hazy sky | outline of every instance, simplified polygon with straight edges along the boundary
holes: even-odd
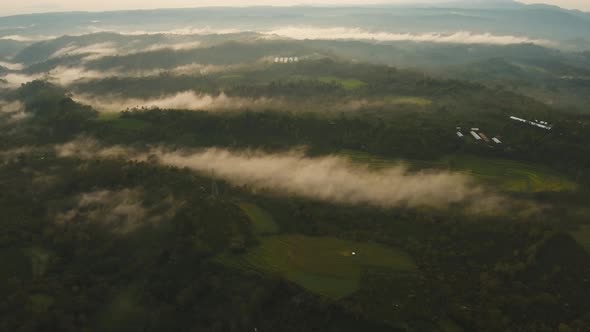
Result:
[[[281,5],[316,4],[351,4],[384,3],[416,3],[449,2],[449,0],[371,0],[367,1],[355,0],[242,0],[0,0],[0,16],[24,13],[56,11],[63,11],[82,10],[93,11],[127,9],[167,8],[182,7],[218,6]],[[571,8],[590,11],[590,0],[521,0],[521,2],[530,3],[538,3],[540,2],[557,5],[566,8]]]

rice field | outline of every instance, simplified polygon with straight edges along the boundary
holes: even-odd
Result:
[[[556,172],[544,166],[510,160],[459,155],[452,155],[436,161],[400,160],[380,157],[360,152],[350,151],[343,151],[340,153],[355,162],[369,164],[371,168],[378,170],[384,168],[405,165],[413,169],[444,169],[464,173],[501,191],[525,193],[574,191],[578,186],[572,181],[561,176]]]
[[[221,263],[234,267],[279,275],[314,293],[334,299],[338,299],[351,294],[358,290],[362,272],[364,268],[373,267],[388,269],[394,272],[415,272],[416,267],[411,257],[403,251],[376,244],[348,241],[330,237],[311,237],[299,235],[282,235],[262,238],[260,245],[243,254],[224,254],[218,259]]]
[[[272,217],[269,213],[258,206],[257,205],[245,202],[238,203],[238,207],[247,215],[251,222],[253,226],[256,233],[262,235],[275,234],[279,232],[279,227]]]

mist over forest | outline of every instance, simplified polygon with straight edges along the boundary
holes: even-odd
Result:
[[[389,5],[202,8],[32,14],[0,17],[0,260],[0,331],[588,331],[590,315],[590,13],[508,1]]]

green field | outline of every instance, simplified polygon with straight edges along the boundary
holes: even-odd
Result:
[[[100,121],[111,121],[119,119],[121,115],[121,113],[117,112],[102,112],[98,114],[97,120]]]
[[[590,225],[582,225],[578,230],[571,232],[571,235],[575,238],[577,242],[581,245],[590,253]]]
[[[333,76],[322,76],[317,79],[321,82],[328,83],[332,83],[341,85],[344,89],[349,90],[353,90],[361,88],[366,86],[367,84],[361,80],[355,79],[349,78],[351,79],[346,79]]]
[[[341,152],[345,156],[356,162],[369,164],[373,169],[378,169],[397,166],[405,164],[414,169],[445,169],[467,174],[502,191],[530,193],[541,192],[550,192],[573,191],[577,189],[577,184],[561,176],[556,172],[544,166],[502,159],[488,158],[460,155],[451,155],[437,161],[402,160],[379,157],[360,152],[346,150]]]
[[[140,130],[144,129],[149,124],[146,122],[141,120],[128,118],[122,118],[121,113],[115,112],[108,112],[106,113],[100,113],[96,120],[97,121],[107,123],[111,126],[118,129],[125,130]]]
[[[251,222],[257,234],[265,235],[270,234],[275,234],[279,232],[279,228],[272,216],[266,211],[254,204],[243,202],[237,204],[243,212],[247,215]]]
[[[549,192],[572,191],[576,189],[576,184],[562,177],[558,174],[550,169],[537,165],[508,160],[498,159],[490,159],[467,156],[452,156],[445,159],[444,161],[452,170],[464,172],[493,185],[497,186],[500,190],[514,192]]]
[[[432,101],[428,99],[420,97],[405,96],[401,97],[395,97],[391,96],[384,99],[385,103],[391,105],[408,105],[424,107],[432,104]]]
[[[403,251],[375,244],[363,243],[342,240],[330,237],[310,237],[297,235],[267,237],[262,239],[260,245],[241,255],[225,254],[219,258],[222,263],[231,266],[246,269],[251,269],[267,273],[275,273],[317,294],[336,299],[344,297],[353,293],[358,289],[363,268],[368,267],[376,267],[389,269],[393,272],[410,272],[415,271],[416,267],[411,257]]]

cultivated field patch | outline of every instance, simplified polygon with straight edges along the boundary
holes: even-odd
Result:
[[[341,78],[333,76],[323,76],[318,78],[320,82],[337,84],[341,85],[344,89],[349,90],[353,90],[365,87],[367,83],[357,79],[349,78]]]
[[[340,153],[356,162],[368,164],[372,168],[376,170],[395,166],[406,165],[412,170],[429,169],[445,169],[467,174],[501,191],[527,193],[575,191],[578,186],[572,181],[560,175],[556,172],[541,165],[494,158],[485,158],[461,155],[451,155],[436,161],[404,160],[381,157],[355,151],[345,150]]]
[[[255,270],[266,273],[275,273],[315,293],[335,299],[344,297],[355,292],[360,287],[361,274],[364,268],[377,267],[391,270],[393,272],[412,272],[416,270],[416,266],[410,256],[403,251],[381,245],[342,240],[331,237],[311,237],[299,235],[270,236],[262,239],[260,245],[243,254],[226,254],[220,257],[220,261],[227,265],[244,269]]]
[[[257,234],[265,235],[278,233],[279,227],[273,218],[271,214],[254,204],[245,202],[238,203],[238,205],[243,212],[247,215],[253,225],[254,229]]]

